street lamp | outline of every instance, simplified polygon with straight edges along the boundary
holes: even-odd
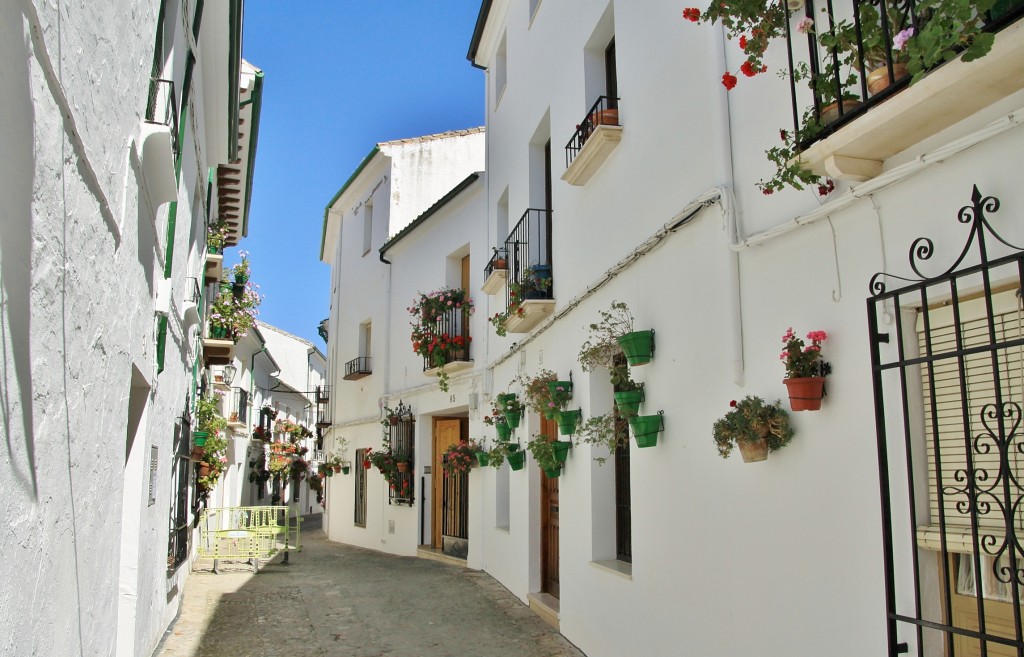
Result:
[[[237,371],[235,365],[229,364],[224,366],[223,371],[225,384],[229,386],[232,382]]]

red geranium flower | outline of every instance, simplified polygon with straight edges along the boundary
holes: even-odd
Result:
[[[698,8],[694,8],[684,8],[682,14],[684,19],[689,20],[695,22],[699,21],[701,12]]]
[[[733,89],[737,83],[737,77],[728,72],[722,75],[722,84],[729,90]]]
[[[746,35],[741,35],[740,39],[739,40],[739,44],[740,48],[745,50],[747,46],[748,41]]]
[[[758,71],[754,70],[750,62],[745,60],[739,69],[748,77],[752,77],[756,75]]]

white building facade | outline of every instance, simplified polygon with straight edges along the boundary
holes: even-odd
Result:
[[[242,1],[222,3],[5,3],[0,12],[4,72],[0,77],[4,153],[0,186],[7,200],[0,214],[0,265],[2,269],[3,425],[9,448],[0,490],[10,510],[3,546],[9,557],[0,576],[8,585],[0,596],[0,615],[9,631],[4,654],[150,655],[177,611],[194,551],[191,536],[196,503],[189,440],[196,391],[204,364],[203,339],[207,222],[225,219],[227,246],[244,238],[263,73],[241,61]],[[229,213],[223,192],[241,185],[244,206]],[[221,167],[241,169],[231,182],[217,178]]]
[[[461,437],[495,439],[483,419],[497,393],[525,393],[521,381],[548,369],[573,385],[571,407],[588,419],[611,412],[613,387],[606,371],[585,372],[577,358],[592,323],[617,300],[628,304],[638,329],[655,329],[655,357],[630,373],[646,387],[641,416],[663,416],[656,447],[630,447],[603,465],[604,447],[576,444],[557,479],[549,479],[528,459],[524,470],[480,468],[468,475],[466,565],[486,571],[557,624],[563,634],[589,655],[771,655],[980,654],[979,630],[993,652],[999,644],[1024,645],[1013,622],[1019,594],[1015,452],[1021,404],[1019,245],[1024,245],[1024,192],[1018,183],[1024,148],[1020,14],[986,18],[997,32],[991,54],[972,63],[951,62],[913,86],[859,93],[870,100],[805,146],[804,160],[836,188],[764,192],[756,185],[773,174],[763,151],[777,145],[806,100],[773,72],[786,68],[787,47],[776,39],[763,56],[770,74],[742,78],[731,92],[723,86],[723,71],[739,74],[746,56],[718,25],[686,23],[677,4],[484,1],[468,57],[487,74],[486,224],[479,228],[454,204],[387,242],[381,256],[391,262],[355,315],[384,321],[389,364],[360,381],[331,428],[371,445],[370,423],[400,398],[415,419],[417,497],[407,515],[387,504],[387,488],[372,469],[363,528],[358,524],[358,495],[329,496],[330,538],[406,555],[414,542],[437,546],[429,492],[447,416],[464,420]],[[789,326],[799,334],[826,331],[823,356],[832,366],[821,411],[788,412],[795,438],[760,464],[720,458],[711,427],[749,394],[789,407],[779,354]],[[469,282],[475,302],[472,366],[452,375],[448,392],[424,388],[408,346],[410,293],[452,286],[451,267],[429,269],[462,249],[475,256]],[[551,288],[529,311],[540,313],[500,338],[485,319],[508,309],[507,287],[487,296],[477,290],[492,247],[507,252],[510,280],[545,267]],[[330,345],[353,344],[357,324],[344,308],[361,254],[335,250]],[[522,444],[554,427],[530,412],[512,438]],[[794,32],[805,11],[822,27],[828,20],[810,3],[789,19]],[[972,225],[985,232],[988,264],[970,243]],[[337,239],[328,222],[325,246],[351,241]],[[388,385],[369,384],[384,369]]]

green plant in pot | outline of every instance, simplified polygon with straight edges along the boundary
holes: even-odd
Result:
[[[558,422],[560,435],[566,436],[570,436],[575,433],[582,420],[582,411],[577,408],[572,410],[564,410],[559,413]]]
[[[615,413],[609,412],[604,414],[588,418],[580,427],[576,434],[576,445],[587,444],[604,447],[608,452],[608,456],[598,455],[593,457],[601,466],[614,454],[618,448],[628,441],[628,433],[617,431]]]
[[[527,406],[534,411],[551,419],[557,417],[557,413],[564,409],[571,399],[571,386],[568,391],[564,390],[566,382],[560,382],[556,374],[549,370],[542,370],[532,377],[522,377],[520,381]],[[560,386],[563,390],[559,391]]]
[[[570,443],[561,443],[543,434],[539,434],[527,443],[527,448],[539,466],[545,473],[548,478],[557,478],[560,474],[561,466],[565,461],[565,457],[561,454],[567,454],[567,447]]]
[[[734,400],[730,402],[731,409],[726,415],[715,422],[713,426],[713,437],[720,456],[727,459],[734,448],[739,447],[745,463],[767,460],[768,453],[779,450],[790,442],[794,433],[790,425],[788,414],[782,407],[780,401],[768,405],[762,398],[755,396],[748,396],[738,402]]]
[[[578,359],[584,371],[591,372],[600,366],[608,370],[610,382],[615,389],[614,396],[619,413],[627,417],[638,414],[640,404],[644,399],[644,385],[632,379],[630,369],[619,342],[620,336],[632,331],[633,321],[625,303],[612,301],[612,311],[601,311],[602,321],[590,325],[588,338],[580,348]]]
[[[521,422],[523,413],[526,407],[525,404],[518,399],[517,395],[512,394],[505,397],[503,401],[499,400],[503,405],[503,413],[506,423],[510,429],[514,429],[518,428]]]

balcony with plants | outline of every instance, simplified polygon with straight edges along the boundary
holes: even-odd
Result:
[[[228,229],[226,223],[219,220],[216,224],[207,227],[207,252],[205,256],[205,282],[210,283],[219,281],[223,275],[223,253],[228,235]]]
[[[413,316],[411,338],[413,351],[422,357],[424,373],[428,376],[438,376],[440,389],[447,392],[449,375],[472,367],[470,321],[473,310],[473,302],[465,289],[443,288],[429,293],[421,293],[414,303],[407,310]]]
[[[622,129],[619,119],[618,107],[619,99],[600,96],[577,126],[575,132],[565,148],[565,157],[566,169],[561,178],[570,184],[580,186],[586,184],[620,142],[622,135]]]
[[[880,175],[886,160],[1024,88],[1024,1],[1015,0],[847,0],[832,2],[743,0],[728,3],[712,3],[704,13],[695,7],[684,10],[684,18],[692,21],[720,23],[745,57],[737,73],[749,78],[768,73],[766,52],[773,41],[784,44],[786,61],[780,75],[788,80],[793,122],[779,130],[780,144],[765,152],[776,170],[772,178],[757,183],[766,196],[788,187],[799,189],[816,186],[823,196],[832,190],[831,178],[859,182]],[[729,70],[722,76],[722,84],[731,90],[741,79]]]
[[[493,247],[493,254],[485,267],[485,281],[480,290],[490,296],[496,295],[504,289],[507,281],[508,268],[507,254],[504,248]]]
[[[250,267],[246,252],[240,252],[241,261],[229,270],[234,280],[222,280],[219,285],[219,289],[210,306],[206,333],[204,337],[204,354],[206,365],[227,365],[234,359],[234,344],[252,328],[262,299],[258,292],[258,286],[250,282]]]
[[[505,288],[505,309],[489,318],[499,337],[511,333],[527,333],[553,313],[555,304],[552,291],[551,212],[546,209],[527,209],[505,241],[502,250],[507,256],[507,276]]]

